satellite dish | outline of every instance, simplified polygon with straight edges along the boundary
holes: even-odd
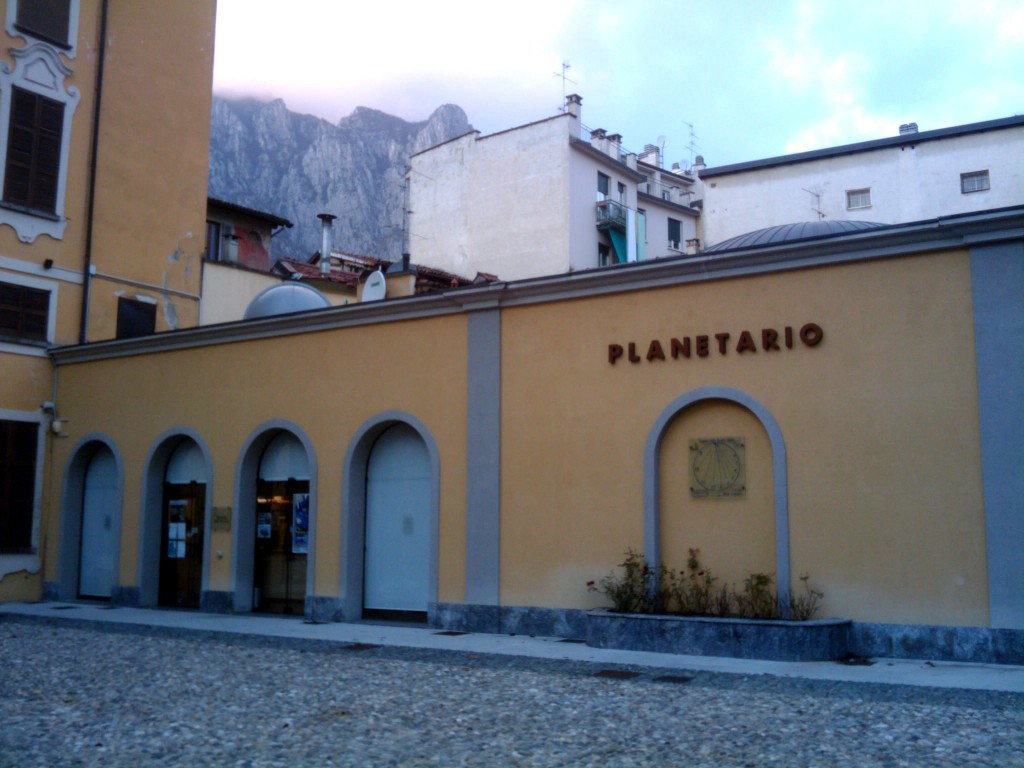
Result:
[[[362,296],[362,301],[374,301],[384,299],[386,294],[386,281],[383,273],[379,267],[369,276],[364,286]]]

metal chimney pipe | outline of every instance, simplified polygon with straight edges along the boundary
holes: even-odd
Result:
[[[321,277],[327,277],[330,272],[330,255],[333,247],[332,228],[332,223],[337,217],[328,213],[321,213],[316,216],[322,221],[322,239],[320,265],[320,273]]]

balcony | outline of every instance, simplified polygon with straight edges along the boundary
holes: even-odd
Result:
[[[627,209],[625,205],[611,200],[597,201],[596,208],[596,223],[599,230],[607,230],[611,229],[625,232],[627,225]]]

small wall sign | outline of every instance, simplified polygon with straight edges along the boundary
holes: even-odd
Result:
[[[212,512],[211,530],[215,532],[220,531],[227,532],[231,532],[231,527],[232,507],[213,507]]]

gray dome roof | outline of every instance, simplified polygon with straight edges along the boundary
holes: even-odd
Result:
[[[325,295],[314,287],[298,282],[291,282],[272,286],[262,291],[251,301],[244,314],[244,319],[248,320],[330,307],[330,302]]]
[[[884,227],[889,225],[876,222],[858,221],[823,220],[780,225],[759,230],[732,238],[705,249],[702,253],[709,254],[736,249],[779,244],[833,236]]]

